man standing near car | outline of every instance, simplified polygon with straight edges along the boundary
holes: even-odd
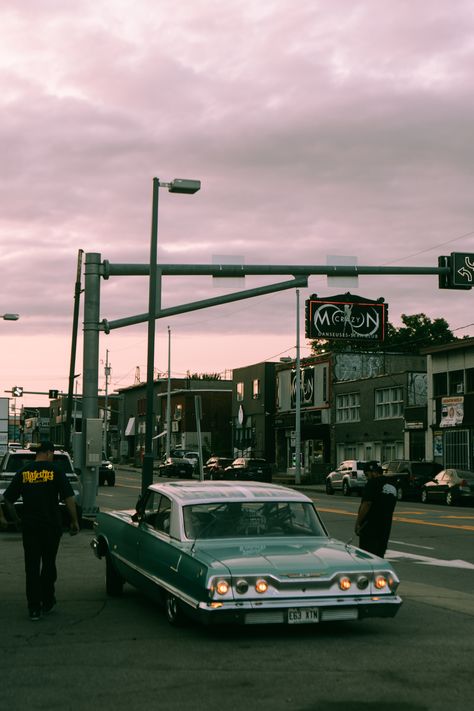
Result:
[[[4,499],[7,511],[16,523],[18,519],[13,503],[22,496],[23,504],[21,525],[23,541],[26,581],[26,593],[30,620],[40,620],[41,613],[49,613],[56,604],[55,591],[55,583],[57,578],[56,557],[62,532],[62,525],[59,501],[64,500],[70,516],[70,533],[73,535],[79,532],[79,526],[73,490],[65,474],[54,461],[54,444],[47,441],[41,443],[36,452],[36,460],[18,471],[4,493]]]
[[[357,517],[355,528],[355,532],[359,537],[359,547],[383,558],[386,551],[390,534],[393,514],[397,499],[396,487],[384,480],[382,467],[375,463],[368,463],[365,472],[368,481],[362,493],[362,498]]]

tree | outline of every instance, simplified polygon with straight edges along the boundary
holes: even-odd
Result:
[[[410,315],[402,314],[401,319],[403,325],[396,329],[389,321],[386,329],[385,340],[381,342],[347,341],[341,340],[329,341],[322,339],[318,339],[311,342],[312,351],[316,356],[328,351],[335,352],[393,351],[416,354],[422,349],[432,346],[441,345],[457,340],[453,335],[446,320],[442,318],[431,319],[423,313]]]

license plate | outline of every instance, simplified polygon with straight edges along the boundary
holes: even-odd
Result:
[[[288,624],[296,624],[317,623],[319,620],[319,609],[314,607],[314,608],[309,607],[307,608],[290,608],[288,611]]]

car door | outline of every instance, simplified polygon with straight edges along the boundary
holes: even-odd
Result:
[[[337,489],[342,487],[342,479],[345,472],[347,468],[347,462],[342,462],[336,469],[331,479],[332,479],[333,488]]]
[[[155,595],[160,592],[161,586],[174,586],[176,582],[176,572],[181,554],[170,534],[172,523],[173,508],[170,498],[164,495],[159,495],[156,499],[152,510],[146,512],[139,524],[139,544],[138,559],[145,585],[150,592]]]

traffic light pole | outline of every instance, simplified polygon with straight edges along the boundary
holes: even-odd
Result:
[[[310,275],[322,275],[340,277],[367,275],[413,275],[438,276],[440,288],[463,288],[449,286],[452,282],[453,256],[442,258],[443,262],[434,267],[420,267],[336,265],[289,265],[163,264],[112,264],[107,260],[101,261],[101,254],[90,253],[86,255],[85,268],[83,388],[84,395],[83,418],[98,418],[99,333],[140,323],[148,322],[150,331],[154,320],[210,307],[294,288],[306,287]],[[161,288],[162,276],[207,276],[216,277],[240,277],[256,275],[292,275],[292,279],[265,286],[236,292],[222,296],[184,304],[169,308],[161,308]],[[150,269],[157,269],[157,290],[155,307],[153,307],[154,294],[151,300],[152,306],[149,312],[110,321],[106,319],[100,320],[100,280],[118,276],[150,276]],[[97,474],[94,469],[83,465],[83,505],[85,513],[90,515],[97,511],[96,505]],[[148,484],[152,473],[152,460],[147,465],[144,484]],[[151,435],[151,424],[147,422],[148,436]],[[153,397],[151,390],[146,397]],[[149,361],[151,367],[151,353]]]

